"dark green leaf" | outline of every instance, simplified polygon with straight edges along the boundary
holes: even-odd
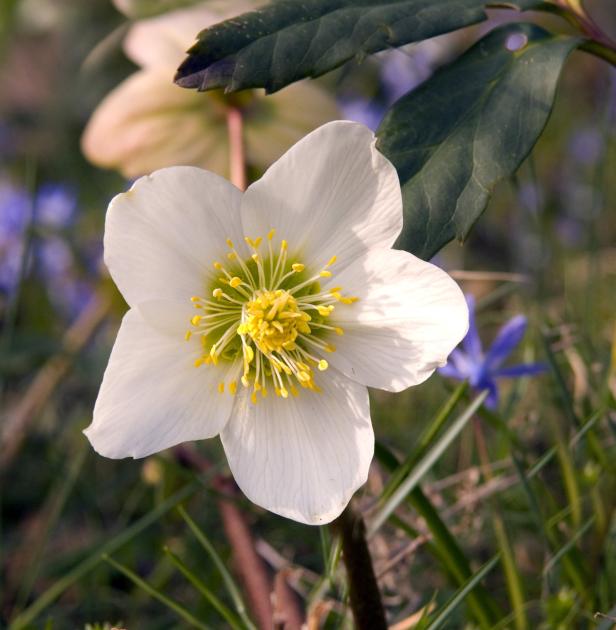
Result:
[[[484,0],[341,0],[283,0],[215,25],[201,32],[198,41],[189,51],[189,57],[180,65],[175,82],[184,87],[204,90],[223,87],[228,91],[260,87],[271,93],[301,78],[319,76],[354,58],[361,60],[365,55],[425,39],[485,20],[485,7],[490,4],[501,4],[521,9],[535,8],[542,4],[539,0],[514,0],[504,3],[490,3]]]
[[[571,51],[580,42],[576,38],[552,35],[532,24],[511,24],[494,30],[453,63],[440,71],[418,88],[395,103],[377,131],[378,147],[396,166],[403,190],[404,210],[404,227],[396,246],[428,259],[453,238],[464,239],[484,209],[497,182],[513,174],[530,151],[544,128],[552,108],[557,82],[564,62]],[[521,43],[525,44],[517,50],[509,50]]]

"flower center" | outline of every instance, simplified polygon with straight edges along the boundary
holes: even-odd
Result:
[[[279,353],[295,349],[295,342],[300,332],[310,334],[311,330],[307,323],[312,319],[308,314],[300,310],[294,297],[286,290],[278,289],[274,291],[257,291],[253,299],[247,303],[245,311],[246,315],[245,321],[238,328],[238,334],[248,334],[254,341],[258,349],[265,354]]]
[[[214,268],[219,274],[211,286],[211,298],[195,296],[191,300],[200,313],[191,318],[191,327],[186,334],[186,340],[197,334],[200,338],[203,353],[195,362],[195,366],[210,365],[217,366],[221,360],[229,366],[218,388],[222,394],[227,386],[231,395],[236,393],[239,380],[244,387],[252,387],[251,399],[256,404],[258,391],[265,398],[270,387],[281,398],[298,395],[297,385],[315,392],[321,391],[315,381],[315,371],[324,372],[329,367],[324,355],[336,351],[328,339],[333,335],[343,335],[343,329],[331,322],[331,317],[337,303],[353,304],[359,298],[342,295],[340,286],[323,290],[320,281],[333,275],[329,268],[337,261],[334,255],[324,268],[312,274],[306,265],[289,256],[287,243],[284,239],[276,253],[271,245],[276,231],[271,230],[267,237],[267,250],[262,253],[263,238],[245,240],[252,253],[249,259],[242,259],[229,239],[228,265],[214,262]]]

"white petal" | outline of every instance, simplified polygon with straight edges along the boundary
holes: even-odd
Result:
[[[168,299],[189,300],[192,295],[205,295],[208,280],[212,275],[212,262],[224,257],[227,250],[225,239],[230,238],[242,245],[239,212],[241,192],[221,177],[194,167],[170,167],[139,179],[128,192],[115,197],[109,206],[105,229],[105,262],[124,297],[131,306],[143,301],[154,299]]]
[[[443,270],[404,251],[390,250],[373,250],[331,280],[343,288],[342,294],[358,296],[359,301],[351,305],[338,304],[331,320],[344,329],[344,335],[331,340],[337,348],[336,352],[327,355],[327,361],[361,384],[392,391],[398,391],[422,382],[430,376],[436,368],[445,364],[449,354],[466,334],[468,327],[468,308],[460,288]]]
[[[269,168],[263,177],[248,188],[242,202],[242,220],[246,233],[252,237],[263,236],[273,228],[277,229],[277,238],[288,240],[290,252],[305,257],[302,261],[314,267],[322,265],[334,255],[338,257],[338,268],[343,268],[355,258],[375,246],[390,247],[402,228],[402,205],[399,181],[394,167],[375,147],[374,135],[366,126],[346,121],[335,121],[322,126],[302,139]]]
[[[193,362],[199,355],[198,343],[186,342],[181,334],[176,336],[165,334],[147,323],[138,310],[132,309],[124,316],[96,402],[92,424],[84,431],[95,450],[104,456],[114,458],[146,456],[185,441],[213,437],[221,431],[230,415],[234,398],[228,393],[220,394],[217,388],[218,383],[228,377],[231,367],[214,366],[194,367]]]
[[[225,176],[228,171],[228,146],[224,115],[212,96],[179,87],[171,82],[172,71],[168,68],[153,67],[133,74],[108,94],[98,106],[87,125],[82,138],[82,149],[90,161],[102,167],[116,169],[129,179],[147,174],[157,169],[178,165],[196,165]]]
[[[308,524],[322,524],[331,521],[341,513],[353,494],[366,480],[374,448],[374,437],[370,419],[367,389],[345,378],[334,370],[330,370],[317,381],[323,392],[300,391],[298,398],[282,399],[270,394],[255,405],[248,400],[250,391],[242,388],[230,419],[220,436],[235,479],[246,496],[258,505],[283,516]]]
[[[157,66],[166,66],[169,70],[169,81],[173,76],[173,72],[186,56],[186,50],[195,42],[198,32],[217,22],[221,18],[203,6],[199,5],[166,13],[158,16],[137,21],[130,29],[123,46],[126,54],[131,60],[142,67]]]

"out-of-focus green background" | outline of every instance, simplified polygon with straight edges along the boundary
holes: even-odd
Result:
[[[168,547],[231,609],[234,605],[219,571],[175,508],[180,499],[229,567],[232,553],[209,478],[227,471],[218,439],[197,445],[214,469],[200,476],[166,453],[140,461],[111,461],[96,455],[81,432],[89,423],[96,394],[125,305],[101,264],[105,205],[138,174],[95,166],[82,153],[82,135],[94,111],[113,88],[140,69],[121,47],[134,22],[109,1],[6,0],[0,8],[0,473],[2,477],[2,546],[0,626],[65,629],[107,624],[152,629],[191,627],[189,622],[103,558],[104,552],[189,611],[206,627],[228,627],[218,611],[177,569],[162,548]],[[466,244],[450,244],[435,259],[478,299],[478,327],[486,345],[502,323],[518,312],[529,317],[528,332],[512,360],[548,362],[550,369],[540,376],[503,382],[498,412],[480,415],[492,467],[490,476],[480,466],[476,436],[469,424],[421,484],[475,570],[499,549],[504,560],[483,583],[504,628],[609,628],[616,605],[615,441],[616,433],[616,176],[616,71],[593,57],[575,52],[565,68],[554,111],[545,134],[514,180],[503,183]],[[294,140],[329,118],[348,117],[376,125],[385,106],[470,44],[484,26],[342,68],[307,87],[316,93],[274,97],[237,97],[247,113],[249,176],[254,179]],[[309,611],[312,628],[346,625],[343,573],[334,570],[325,583],[331,539],[327,533],[268,514],[238,497],[237,504],[252,530],[258,552],[272,576],[286,566],[301,611]],[[391,624],[410,618],[423,607],[440,606],[458,587],[446,557],[433,552],[432,532],[414,508],[404,506],[370,541]],[[371,393],[376,438],[402,459],[415,450],[419,436],[457,385],[436,374],[425,384],[400,394]],[[162,132],[156,148],[161,160],[189,161],[226,171],[226,129],[217,104],[222,96],[181,93],[188,103],[177,106],[168,125],[173,134],[189,123],[213,143],[196,156],[179,149],[167,157],[168,137]],[[368,484],[357,495],[369,523],[389,473],[376,460]],[[111,118],[125,125],[93,140],[94,153],[116,150],[132,131],[121,102]],[[607,32],[616,33],[616,16],[610,0],[587,3]],[[464,603],[449,617],[447,628],[473,627],[473,616]],[[149,140],[158,133],[155,90],[145,110]],[[532,480],[524,475],[549,452],[551,457]],[[220,15],[235,11],[232,0],[209,7]],[[133,16],[139,3],[124,2]],[[171,1],[143,6],[179,6]],[[215,150],[222,157],[209,165]]]

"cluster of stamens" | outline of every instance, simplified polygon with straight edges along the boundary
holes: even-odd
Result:
[[[315,369],[322,372],[328,369],[328,362],[322,355],[337,350],[328,340],[333,334],[342,335],[344,329],[331,323],[330,317],[337,303],[353,304],[358,298],[343,295],[341,287],[322,289],[320,283],[333,275],[329,268],[337,261],[334,255],[318,273],[310,273],[304,264],[289,257],[287,241],[282,240],[278,252],[273,251],[274,229],[267,234],[267,250],[264,258],[261,252],[263,239],[245,237],[246,243],[252,253],[247,260],[242,259],[231,241],[227,240],[229,262],[226,266],[219,262],[212,264],[218,275],[210,288],[211,297],[193,296],[191,300],[200,313],[191,318],[191,327],[186,334],[186,340],[198,334],[203,354],[195,361],[195,366],[218,365],[220,361],[230,362],[234,366],[227,372],[228,384],[221,380],[217,389],[223,394],[226,388],[232,395],[236,393],[239,381],[245,387],[252,387],[251,399],[256,404],[258,392],[263,397],[267,396],[269,386],[282,398],[298,395],[297,385],[316,392],[321,391],[314,379]]]

